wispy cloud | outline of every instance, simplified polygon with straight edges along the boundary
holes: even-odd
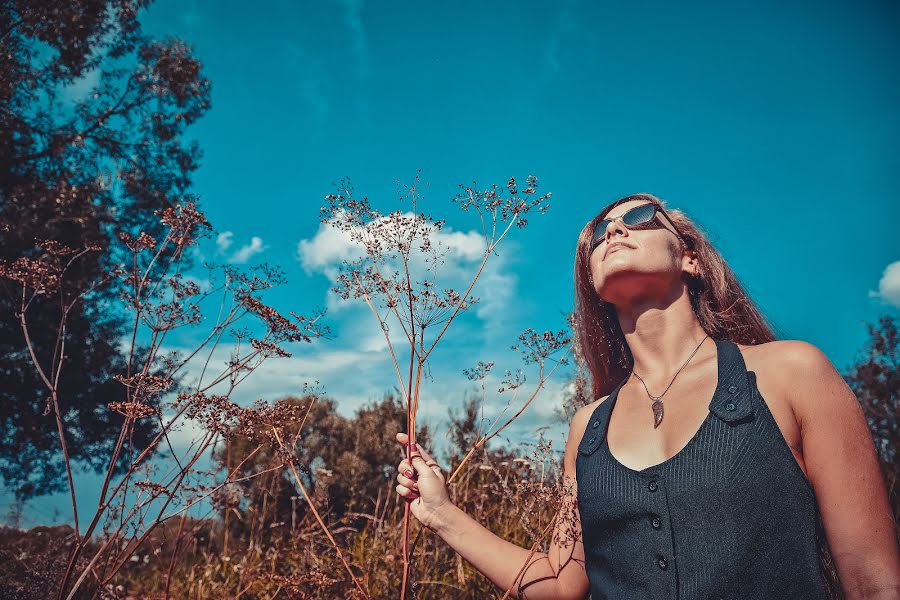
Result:
[[[232,231],[224,231],[226,232],[219,233],[216,239],[216,244],[218,253],[223,253],[227,251],[233,242],[233,235],[234,235]]]
[[[887,266],[879,282],[879,291],[869,290],[869,297],[875,297],[881,299],[882,302],[896,307],[900,307],[900,261],[896,261]]]
[[[327,92],[327,84],[329,80],[329,75],[321,59],[313,54],[306,51],[294,41],[285,40],[283,45],[287,58],[286,64],[292,68],[293,77],[285,81],[294,87],[295,92],[308,110],[304,110],[303,114],[312,118],[312,123],[321,134],[332,109],[332,104]]]
[[[238,264],[243,264],[249,261],[254,256],[263,252],[269,248],[267,245],[264,245],[263,240],[257,236],[252,236],[250,243],[243,246],[234,253],[228,260],[228,262]]]
[[[562,67],[559,54],[561,41],[570,39],[576,27],[575,0],[569,0],[559,7],[555,23],[551,26],[550,31],[546,38],[542,59],[541,72],[541,79],[548,80],[558,75]]]
[[[364,99],[368,97],[368,91],[370,82],[373,77],[373,72],[370,61],[367,31],[364,25],[363,16],[364,0],[343,0],[344,14],[344,23],[349,32],[350,44],[353,54],[356,77],[360,92],[356,94],[357,102],[357,107],[360,112],[360,118],[364,124],[368,123],[368,105]]]

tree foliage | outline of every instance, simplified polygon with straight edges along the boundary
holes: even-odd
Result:
[[[883,314],[876,325],[866,323],[870,337],[863,352],[863,356],[850,368],[845,380],[859,400],[865,412],[882,467],[895,517],[900,519],[900,491],[896,485],[900,476],[900,348],[896,323],[892,317]]]
[[[331,523],[354,513],[372,514],[392,496],[397,466],[403,455],[395,437],[396,432],[405,430],[406,408],[396,395],[388,393],[381,400],[370,402],[358,409],[353,417],[347,418],[337,413],[337,403],[332,398],[288,398],[281,401],[299,405],[302,417],[286,435],[298,440],[292,454],[303,485],[315,499],[320,512]],[[225,487],[216,499],[229,536],[257,542],[290,530],[290,525],[304,519],[308,509],[288,471],[277,467],[283,460],[269,449],[263,448],[255,451],[257,445],[241,436],[233,436],[213,454],[214,464],[236,482]],[[431,435],[427,425],[420,428],[416,438],[423,445],[431,444]],[[237,481],[255,473],[265,473],[258,477]]]
[[[51,240],[74,247],[97,246],[105,250],[78,262],[67,274],[70,280],[87,288],[123,257],[110,250],[112,237],[122,232],[158,234],[160,224],[153,211],[169,208],[186,193],[201,153],[196,144],[185,141],[185,129],[208,109],[210,85],[186,43],[176,39],[154,40],[142,34],[137,14],[149,3],[144,0],[75,0],[68,2],[0,0],[0,253],[0,262],[36,254],[36,240]],[[32,326],[32,340],[39,360],[45,362],[64,339],[70,367],[62,374],[60,392],[68,401],[62,409],[66,426],[75,432],[69,450],[73,459],[93,468],[105,467],[99,457],[109,456],[119,426],[116,418],[105,407],[108,402],[124,399],[124,390],[111,377],[124,369],[118,341],[123,333],[121,315],[114,309],[116,289],[112,283],[95,289],[79,307],[68,315],[65,332],[59,331],[60,303],[58,297],[39,298],[31,309],[42,318]],[[0,443],[0,473],[21,499],[61,490],[65,485],[59,446],[41,385],[27,356],[16,308],[20,302],[15,286],[0,285],[0,414],[4,430]],[[149,427],[135,432],[139,437],[149,435]]]

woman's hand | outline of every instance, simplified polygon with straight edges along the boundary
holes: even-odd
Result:
[[[412,514],[423,526],[436,530],[440,524],[440,517],[447,507],[452,506],[442,470],[433,458],[423,449],[413,445],[411,449],[412,466],[405,458],[399,463],[397,479],[399,483],[396,487],[397,493],[410,502]],[[397,432],[396,439],[406,449],[409,439],[407,433]]]

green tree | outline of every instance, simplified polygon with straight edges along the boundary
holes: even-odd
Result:
[[[303,486],[313,498],[319,513],[329,522],[345,519],[350,522],[358,521],[357,513],[371,514],[390,498],[395,483],[396,467],[402,457],[402,450],[394,437],[396,432],[405,430],[406,412],[403,402],[394,393],[387,393],[381,400],[370,402],[358,409],[353,417],[348,419],[337,413],[337,402],[330,398],[320,398],[310,405],[309,398],[287,398],[282,400],[300,405],[304,416],[288,434],[297,441],[292,453]],[[269,473],[230,485],[218,495],[218,505],[229,537],[258,542],[290,530],[292,523],[298,523],[307,515],[308,507],[287,468],[276,468],[284,461],[268,448],[255,451],[256,445],[239,436],[231,436],[227,443],[215,451],[213,458],[215,466],[232,474],[235,480],[272,469]],[[420,443],[428,446],[431,438],[429,428],[425,424],[416,435]]]
[[[897,484],[900,473],[900,406],[900,353],[897,326],[893,318],[883,314],[876,325],[866,323],[870,338],[863,351],[863,355],[850,369],[844,378],[862,405],[878,452],[895,517],[900,519],[900,491]]]
[[[110,239],[120,231],[157,233],[161,226],[153,212],[170,206],[187,192],[201,152],[195,143],[185,141],[184,130],[209,108],[209,81],[202,76],[200,64],[182,40],[152,40],[141,33],[137,13],[149,3],[145,0],[74,0],[65,2],[0,0],[0,253],[0,262],[35,254],[35,239],[54,240],[72,247],[95,245],[105,250],[78,261],[66,275],[73,285],[86,289],[123,257],[110,250]],[[121,420],[105,404],[125,399],[124,389],[111,376],[125,371],[126,360],[117,344],[125,332],[112,284],[98,287],[69,315],[64,333],[59,332],[60,300],[54,297],[40,297],[30,306],[32,343],[38,359],[46,363],[64,340],[69,364],[80,367],[63,371],[61,381],[62,415],[67,430],[77,432],[67,440],[72,459],[97,470],[106,466]],[[0,416],[4,429],[0,441],[0,473],[21,499],[65,488],[60,446],[42,386],[29,357],[18,320],[16,287],[0,281]],[[135,430],[137,444],[150,434],[150,426]]]

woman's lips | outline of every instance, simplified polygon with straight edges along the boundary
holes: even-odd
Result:
[[[604,258],[610,254],[622,248],[631,248],[633,247],[623,243],[615,243],[610,246],[607,250],[606,255],[605,253]]]

